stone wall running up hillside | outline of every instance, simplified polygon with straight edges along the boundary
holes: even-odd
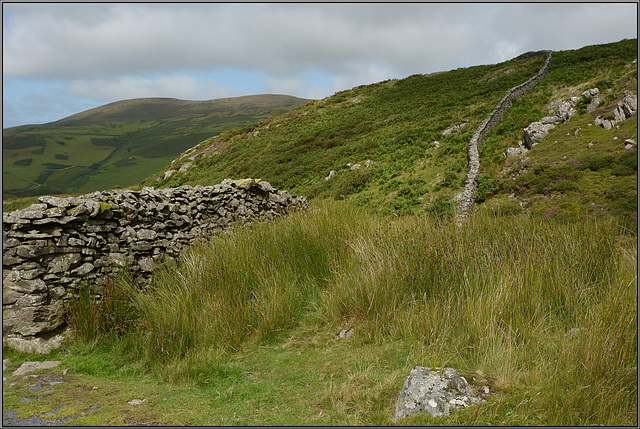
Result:
[[[523,83],[507,91],[505,95],[493,110],[474,133],[469,143],[468,150],[468,173],[464,188],[457,211],[456,216],[459,221],[471,215],[477,192],[477,187],[480,163],[479,156],[479,147],[489,131],[499,124],[503,117],[507,109],[511,107],[514,100],[524,95],[543,79],[549,73],[549,66],[552,56],[552,51],[539,51],[534,54],[546,54],[547,56],[543,66],[535,76]]]
[[[248,179],[236,181],[226,180],[217,185],[162,189],[144,188],[140,191],[119,190],[98,192],[79,197],[64,198],[45,196],[39,198],[40,203],[18,211],[3,214],[3,342],[11,347],[27,351],[46,352],[52,344],[47,343],[64,324],[64,301],[78,296],[78,290],[90,282],[101,286],[107,276],[126,266],[143,282],[148,280],[154,268],[166,258],[175,258],[193,242],[228,228],[233,224],[273,218],[308,206],[305,198],[274,189],[268,182]]]

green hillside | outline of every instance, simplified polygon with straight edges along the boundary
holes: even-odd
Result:
[[[596,117],[611,119],[624,96],[637,94],[637,39],[553,53],[549,74],[530,92],[516,101],[482,143],[476,210],[465,222],[450,222],[467,173],[467,146],[473,133],[508,90],[536,75],[546,57],[531,52],[500,64],[478,66],[360,86],[275,116],[195,139],[201,142],[152,172],[138,186],[212,185],[226,178],[260,178],[309,198],[311,208],[268,222],[255,222],[198,242],[177,259],[164,262],[142,290],[134,272],[120,271],[99,290],[90,283],[69,306],[67,316],[74,337],[44,357],[3,348],[3,357],[10,358],[3,400],[3,418],[38,416],[47,424],[71,415],[73,425],[230,426],[638,426],[637,149],[637,113],[608,130],[596,123]],[[398,394],[411,370],[416,366],[455,368],[487,400],[437,417],[419,415],[393,420]],[[541,142],[525,153],[505,156],[506,148],[516,148],[526,126],[549,115],[549,105],[574,97],[575,114],[564,123],[558,123]],[[28,378],[11,374],[23,361],[61,360],[60,367]],[[51,149],[46,136],[34,136],[12,142],[16,151]],[[597,87],[601,98],[595,107],[583,91]],[[104,290],[100,303],[91,299]]]
[[[216,183],[225,178],[255,177],[269,181],[275,186],[307,196],[350,200],[384,214],[451,212],[451,198],[462,191],[467,169],[466,152],[471,135],[508,89],[525,81],[537,73],[544,61],[544,56],[523,55],[504,63],[471,67],[430,75],[417,75],[354,88],[305,105],[282,115],[232,130],[205,141],[165,169],[176,170],[188,162],[194,164],[186,172],[173,174],[166,181],[163,174],[151,176],[144,184],[159,187]],[[515,102],[499,126],[489,133],[480,150],[481,168],[479,200],[487,202],[486,207],[496,212],[516,212],[522,210],[556,215],[569,212],[614,213],[629,217],[636,213],[637,149],[625,150],[625,139],[638,140],[636,115],[611,131],[594,124],[594,118],[610,113],[628,89],[637,94],[637,66],[630,63],[637,57],[637,38],[610,44],[591,46],[576,50],[554,52],[549,74],[529,93]],[[548,115],[547,106],[553,101],[566,99],[597,86],[603,98],[596,110],[587,113],[583,99],[571,120],[557,126],[545,139],[525,155],[506,158],[503,153],[523,138],[523,127]],[[443,136],[443,131],[468,120],[461,130]],[[332,170],[336,173],[325,181]]]
[[[188,101],[164,98],[149,98],[120,101],[79,113],[49,124],[14,127],[3,130],[3,198],[51,194],[84,193],[93,191],[134,185],[160,169],[178,155],[204,139],[241,125],[256,122],[304,104],[309,100],[282,95],[258,95],[206,101]]]

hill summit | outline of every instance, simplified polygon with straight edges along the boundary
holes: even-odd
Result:
[[[140,98],[118,101],[81,112],[46,125],[63,125],[92,122],[123,122],[165,120],[181,117],[191,116],[195,117],[216,114],[225,114],[240,113],[247,114],[264,112],[272,109],[293,108],[311,101],[287,95],[262,94],[200,101],[193,101],[170,98]]]

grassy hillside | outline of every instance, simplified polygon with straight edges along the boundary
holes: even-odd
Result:
[[[247,123],[253,123],[304,104],[307,100],[281,95],[259,95],[206,101],[190,101],[157,98],[125,100],[92,109],[49,124],[14,127],[3,130],[3,198],[50,194],[79,193],[135,185],[164,166],[181,153],[208,137]]]
[[[70,321],[76,333],[75,341],[46,357],[4,351],[15,367],[25,360],[59,359],[71,372],[47,392],[30,393],[27,389],[35,382],[7,375],[2,410],[48,413],[45,418],[80,415],[71,425],[121,425],[212,426],[228,425],[321,426],[433,425],[458,426],[637,426],[637,237],[620,227],[613,217],[575,216],[572,221],[538,217],[494,217],[481,212],[459,227],[453,222],[437,224],[427,217],[405,216],[387,220],[343,201],[316,202],[313,209],[270,223],[254,224],[191,249],[178,264],[166,264],[158,270],[148,291],[139,293],[126,273],[109,285],[102,305],[83,299],[72,309]],[[457,368],[471,384],[484,379],[491,392],[486,403],[459,410],[443,418],[409,417],[394,423],[395,400],[414,365]],[[146,400],[139,408],[126,405],[134,398]],[[352,330],[351,338],[339,338],[341,330]],[[39,396],[35,402],[20,400]]]
[[[2,350],[15,366],[27,360],[59,359],[69,372],[54,374],[65,381],[44,392],[29,391],[38,380],[8,376],[3,398],[3,416],[10,410],[52,418],[77,416],[70,424],[200,426],[242,425],[307,426],[472,426],[638,426],[637,191],[637,147],[625,150],[625,139],[637,139],[637,115],[608,131],[594,124],[594,117],[608,115],[627,90],[637,94],[637,40],[553,53],[550,73],[534,90],[516,102],[482,145],[478,205],[472,217],[460,225],[447,220],[453,213],[452,197],[461,191],[466,173],[466,148],[473,131],[509,89],[537,73],[545,58],[540,56],[357,87],[305,105],[284,114],[211,136],[147,178],[140,186],[208,185],[226,178],[257,177],[310,198],[311,209],[271,222],[248,225],[194,246],[178,260],[161,265],[147,289],[141,292],[130,272],[109,279],[102,302],[92,302],[90,289],[69,306],[69,321],[76,337],[47,357]],[[473,385],[481,379],[491,390],[486,402],[438,418],[414,416],[393,422],[396,398],[409,372],[414,366],[455,367]],[[577,113],[524,155],[506,158],[502,153],[521,139],[523,127],[546,116],[548,104],[598,86],[604,98],[597,110],[586,112],[586,99],[577,104]],[[441,132],[465,120],[468,125],[445,136]],[[192,166],[164,180],[164,173],[188,164]],[[145,400],[138,406],[128,405],[133,398]],[[353,334],[341,339],[343,330]]]
[[[466,173],[466,148],[471,135],[508,89],[535,75],[545,60],[542,55],[498,64],[465,68],[427,76],[419,75],[354,88],[308,104],[283,115],[226,132],[201,144],[167,168],[174,169],[197,158],[194,167],[160,182],[156,174],[144,183],[151,186],[169,187],[184,184],[213,184],[225,178],[258,177],[269,181],[276,186],[310,197],[346,198],[384,214],[450,212],[450,199],[461,191]],[[544,213],[551,208],[555,215],[568,212],[613,213],[629,217],[636,212],[637,149],[624,152],[624,139],[637,139],[637,117],[622,122],[621,128],[608,131],[593,125],[594,117],[606,115],[622,98],[625,90],[637,91],[637,66],[628,67],[637,56],[637,39],[554,53],[549,75],[509,110],[502,123],[488,135],[481,149],[481,168],[480,199],[489,201],[486,208],[499,212],[518,211],[516,205],[537,213]],[[582,109],[568,122],[557,127],[538,145],[523,157],[505,158],[503,152],[521,139],[523,128],[547,115],[547,106],[554,101],[567,98],[597,86],[605,96],[599,108],[591,112]],[[571,185],[545,190],[560,175]],[[444,136],[442,131],[468,120],[464,128]],[[333,169],[336,173],[330,180],[324,180]],[[350,170],[354,164],[360,164],[359,170]],[[372,160],[370,167],[364,167],[367,160]],[[613,167],[618,164],[625,165],[623,169]]]

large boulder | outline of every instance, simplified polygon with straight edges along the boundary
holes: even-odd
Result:
[[[555,124],[551,123],[533,122],[523,130],[523,142],[525,146],[529,150],[537,144],[547,135],[548,135],[549,131],[555,127]]]
[[[403,386],[397,400],[394,419],[399,419],[412,414],[425,414],[433,416],[439,416],[448,415],[451,409],[459,408],[486,401],[480,397],[472,395],[472,390],[465,378],[458,374],[457,370],[450,368],[430,369],[432,368],[417,366],[413,368]]]

